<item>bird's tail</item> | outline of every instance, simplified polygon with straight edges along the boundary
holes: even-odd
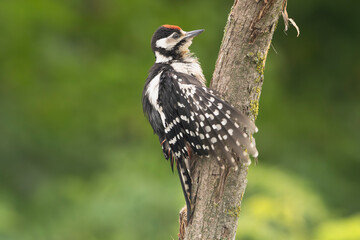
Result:
[[[177,169],[183,192],[184,195],[187,208],[187,222],[189,222],[191,215],[192,211],[191,196],[191,190],[192,184],[189,170],[187,168],[184,159],[178,159],[176,162]]]

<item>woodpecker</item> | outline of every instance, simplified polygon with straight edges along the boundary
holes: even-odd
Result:
[[[142,98],[143,110],[154,131],[158,136],[165,158],[170,160],[172,172],[174,163],[178,172],[187,207],[187,218],[190,219],[192,213],[191,194],[192,181],[191,176],[191,158],[193,154],[200,156],[206,156],[213,154],[219,162],[221,168],[224,169],[226,164],[238,170],[239,159],[246,162],[250,162],[249,154],[255,158],[258,154],[252,134],[258,130],[253,122],[223,99],[214,91],[206,87],[206,81],[197,58],[190,52],[189,47],[192,43],[193,38],[203,32],[203,29],[186,32],[176,25],[161,25],[152,36],[151,47],[156,59],[155,63],[150,70],[143,91]]]

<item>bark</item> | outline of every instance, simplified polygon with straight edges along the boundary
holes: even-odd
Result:
[[[259,99],[264,78],[264,69],[266,57],[277,22],[283,8],[286,4],[286,0],[235,0],[234,4],[229,15],[223,39],[212,80],[211,87],[220,93],[223,97],[250,117],[255,120],[258,113]],[[242,199],[247,183],[248,165],[239,161],[239,171],[234,171],[233,167],[221,170],[213,155],[208,158],[195,158],[192,173],[193,186],[192,191],[192,202],[194,206],[194,212],[188,225],[184,224],[184,212],[181,213],[181,229],[179,239],[193,240],[202,239],[206,240],[215,239],[235,239],[238,219],[240,212]]]

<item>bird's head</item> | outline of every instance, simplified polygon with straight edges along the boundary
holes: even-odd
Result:
[[[156,62],[167,62],[173,60],[184,60],[185,58],[190,56],[189,46],[192,44],[192,39],[204,31],[203,29],[199,30],[189,31],[190,32],[183,31],[180,27],[172,25],[163,25],[156,30],[152,37],[151,46],[156,58]]]

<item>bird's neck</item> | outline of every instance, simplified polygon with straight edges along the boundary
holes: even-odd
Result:
[[[189,51],[185,51],[180,53],[181,54],[171,55],[167,56],[162,54],[161,53],[156,51],[155,53],[156,63],[170,64],[173,62],[187,62],[191,63],[193,62],[197,62],[197,58]]]
[[[173,57],[171,56],[166,56],[158,52],[155,52],[156,63],[168,63],[173,60]]]

